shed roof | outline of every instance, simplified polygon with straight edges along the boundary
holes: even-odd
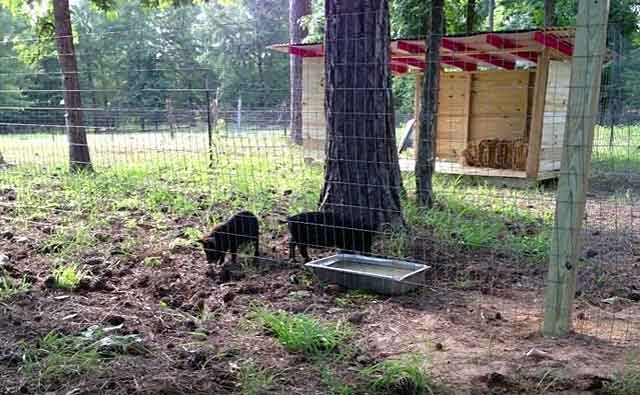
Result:
[[[558,60],[570,60],[573,52],[575,29],[571,28],[555,28],[485,32],[460,35],[448,35],[443,37],[440,50],[441,62],[445,67],[450,67],[467,71],[473,71],[480,67],[512,70],[519,66],[535,65],[539,55],[545,48],[549,48],[551,59]],[[425,40],[414,38],[398,38],[390,41],[391,57],[391,68],[394,74],[402,74],[413,71],[419,72],[424,69]],[[288,53],[293,56],[322,58],[324,54],[324,43],[301,43],[299,44],[278,44],[268,47],[279,52]]]

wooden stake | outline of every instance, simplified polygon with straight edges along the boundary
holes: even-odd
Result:
[[[540,153],[544,121],[544,110],[546,99],[546,93],[548,81],[548,75],[550,59],[549,56],[549,49],[545,48],[539,58],[535,76],[532,113],[529,131],[526,173],[528,178],[536,179],[538,175],[540,159]]]
[[[543,335],[548,336],[565,336],[571,331],[573,304],[576,284],[577,260],[581,247],[580,233],[585,209],[585,203],[589,177],[594,125],[597,117],[601,79],[602,64],[605,59],[607,22],[609,7],[609,0],[580,0],[573,57],[566,128],[563,145],[562,163],[556,200],[556,208],[549,267],[545,293]]]
[[[418,144],[420,137],[420,118],[422,99],[422,95],[423,75],[416,75],[415,79],[414,102],[414,115],[415,121],[413,129],[413,136],[414,158],[417,159],[418,155],[419,144]]]

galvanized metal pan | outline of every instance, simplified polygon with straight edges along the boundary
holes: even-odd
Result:
[[[431,267],[426,265],[403,260],[379,258],[352,254],[339,254],[310,262],[305,265],[312,269],[315,275],[320,281],[337,284],[349,289],[359,289],[387,295],[400,295],[415,289],[424,283],[425,273]]]

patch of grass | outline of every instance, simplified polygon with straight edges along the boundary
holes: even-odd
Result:
[[[54,331],[37,340],[34,345],[22,344],[23,352],[21,370],[27,377],[36,378],[40,382],[53,382],[61,380],[69,376],[77,376],[95,372],[100,370],[104,361],[112,358],[119,354],[134,352],[138,353],[142,350],[140,346],[140,339],[138,335],[128,335],[124,336],[110,335],[106,330],[94,325],[78,335],[64,335]]]
[[[309,355],[318,355],[335,349],[343,343],[350,334],[349,328],[340,323],[336,323],[322,322],[309,315],[303,314],[289,314],[285,312],[274,312],[262,309],[255,312],[255,317],[262,325],[267,330],[272,333],[287,350],[291,352],[302,352]]]
[[[350,307],[367,304],[377,300],[379,298],[375,295],[361,290],[351,290],[342,295],[335,298],[335,302],[337,306],[342,307]]]
[[[78,264],[63,264],[56,267],[53,272],[56,287],[63,289],[69,290],[73,290],[78,286],[82,279],[86,277],[86,272],[80,268]]]
[[[539,191],[533,190],[517,191],[483,185],[469,185],[456,178],[440,176],[434,178],[434,186],[437,204],[430,210],[418,207],[413,197],[415,193],[415,178],[411,175],[405,177],[405,185],[411,196],[403,202],[405,220],[416,229],[430,229],[440,241],[468,251],[487,249],[524,256],[535,262],[541,262],[546,259],[550,243],[552,223],[552,204],[546,202],[552,198]],[[516,204],[524,199],[539,202],[540,207],[525,210]]]
[[[435,379],[423,368],[423,359],[416,355],[412,355],[399,359],[390,359],[369,367],[362,370],[362,374],[368,383],[370,388],[380,394],[393,394],[400,393],[410,395],[419,395],[434,394],[435,386]]]
[[[238,373],[238,378],[242,395],[260,395],[269,393],[273,388],[276,375],[269,373],[267,369],[260,367],[252,361],[248,361],[241,364]]]
[[[35,377],[40,381],[50,382],[59,380],[69,376],[78,376],[99,370],[102,363],[96,342],[87,342],[84,338],[77,336],[65,336],[53,331],[42,338],[33,346],[24,345],[23,362],[21,369],[27,376]]]
[[[152,257],[148,257],[144,258],[143,262],[142,262],[144,266],[151,268],[156,268],[160,266],[162,262],[161,258],[156,256],[150,256]]]
[[[382,242],[382,248],[381,253],[385,256],[394,257],[405,258],[411,255],[410,247],[411,243],[411,239],[409,233],[406,231],[393,231],[386,236]]]
[[[23,293],[30,291],[30,285],[25,278],[18,282],[13,282],[10,278],[6,276],[0,275],[0,300],[1,300]]]
[[[69,257],[89,247],[94,241],[92,233],[88,227],[81,225],[75,225],[54,231],[51,235],[47,237],[39,248],[40,252],[47,254],[52,254],[64,257]]]
[[[352,386],[346,383],[337,376],[336,372],[327,366],[323,366],[320,371],[320,377],[322,382],[327,388],[327,395],[351,395],[355,392]]]
[[[603,395],[636,395],[640,394],[640,371],[637,367],[625,371],[615,376],[611,382],[606,384],[603,391]]]
[[[186,227],[182,232],[183,236],[187,239],[193,242],[197,242],[199,240],[203,237],[202,231],[196,228],[190,227]]]

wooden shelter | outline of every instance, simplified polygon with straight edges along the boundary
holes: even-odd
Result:
[[[439,92],[438,123],[436,146],[436,172],[541,180],[555,177],[559,171],[568,100],[574,33],[573,29],[549,28],[539,30],[488,32],[459,36],[447,36],[443,38],[441,48],[442,69]],[[325,135],[323,44],[282,44],[272,46],[271,49],[303,58],[303,140],[305,159],[309,161],[320,161],[324,159]],[[415,79],[415,118],[419,119],[423,73],[425,66],[425,40],[397,39],[391,42],[391,70],[396,75],[405,75]],[[404,160],[400,167],[412,170],[412,161]],[[420,130],[417,121],[414,130]]]

